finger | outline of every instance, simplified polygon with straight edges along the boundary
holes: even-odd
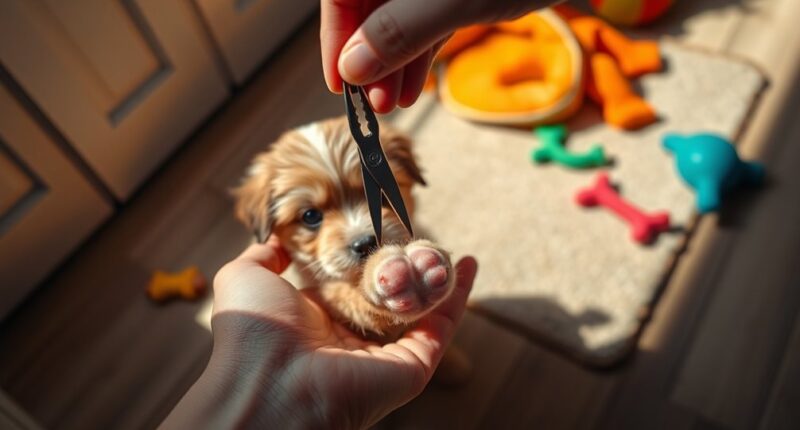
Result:
[[[436,308],[423,321],[433,318],[447,320],[454,324],[458,322],[463,314],[468,296],[471,291],[478,268],[478,264],[474,257],[468,256],[461,259],[456,265],[455,270],[457,278],[456,285],[453,291],[446,301]],[[447,333],[440,333],[443,335]]]
[[[405,67],[404,81],[400,96],[398,100],[398,106],[405,108],[414,104],[421,94],[424,89],[430,73],[433,73],[432,66],[439,52],[443,46],[452,35],[451,33],[436,43],[424,54],[413,61],[409,65]]]
[[[404,73],[402,69],[393,73],[377,82],[366,87],[367,95],[374,111],[384,114],[392,111],[397,105],[400,94]]]
[[[321,10],[320,27],[320,38],[323,72],[326,84],[331,92],[342,93],[342,80],[337,67],[342,48],[355,31],[363,19],[361,0],[321,0],[320,5]]]
[[[451,39],[454,33],[450,33],[436,43],[434,44],[432,48],[433,58],[435,58],[439,53],[447,42]]]
[[[430,70],[433,58],[433,50],[429,49],[406,66],[404,71],[402,87],[397,104],[401,107],[409,107],[418,99],[424,87],[428,74]]]
[[[464,257],[456,265],[457,282],[454,290],[447,300],[430,314],[423,318],[415,328],[405,333],[403,337],[397,343],[412,352],[427,368],[434,369],[443,355],[445,347],[451,341],[458,323],[463,315],[467,299],[472,287],[477,270],[477,261],[472,257]]]
[[[291,262],[291,258],[286,250],[280,243],[279,239],[275,235],[271,235],[266,243],[262,244],[252,244],[235,260],[256,263],[277,274],[281,273],[288,267]]]
[[[338,65],[339,72],[346,81],[358,85],[369,84],[382,78],[404,66],[419,56],[445,36],[470,19],[470,13],[453,13],[453,9],[461,7],[458,0],[391,0],[372,12],[344,46]]]
[[[277,236],[272,235],[265,244],[252,244],[236,258],[223,266],[217,273],[213,281],[214,299],[212,316],[226,311],[249,312],[256,314],[281,315],[292,315],[305,310],[303,301],[298,300],[300,296],[298,290],[278,275],[290,264],[290,258],[287,252],[281,245]]]

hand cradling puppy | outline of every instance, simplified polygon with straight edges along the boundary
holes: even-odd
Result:
[[[428,240],[409,240],[402,225],[387,205],[382,209],[383,247],[376,244],[363,187],[359,154],[345,117],[308,124],[285,133],[264,152],[256,156],[240,186],[235,190],[238,217],[253,231],[258,240],[263,241],[272,234],[277,236],[296,264],[303,279],[303,287],[316,288],[331,315],[357,331],[389,340],[444,301],[453,289],[455,279],[449,253]],[[413,185],[425,183],[413,154],[411,140],[383,123],[380,138],[384,152],[395,175],[409,214],[413,214],[414,205],[411,192]]]

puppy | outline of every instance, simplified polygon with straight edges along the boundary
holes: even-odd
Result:
[[[363,187],[359,155],[345,116],[307,125],[285,133],[264,152],[256,156],[239,187],[235,189],[237,217],[263,242],[271,234],[277,235],[299,269],[305,287],[316,287],[323,302],[332,316],[356,330],[374,338],[393,341],[404,329],[440,304],[454,289],[455,277],[449,253],[428,240],[410,240],[402,224],[385,201],[382,213],[383,247],[376,243]],[[410,139],[382,123],[380,140],[411,216],[414,206],[411,190],[415,184],[426,184],[413,155]]]

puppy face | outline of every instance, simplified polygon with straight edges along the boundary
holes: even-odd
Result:
[[[355,281],[360,275],[364,260],[376,246],[367,203],[364,195],[360,162],[357,146],[350,133],[345,117],[305,125],[284,134],[265,152],[256,157],[242,183],[234,192],[238,199],[236,209],[237,215],[255,234],[259,241],[263,241],[272,233],[276,234],[303,271],[321,282],[332,280]],[[394,173],[409,213],[413,213],[411,190],[414,183],[425,184],[411,151],[411,143],[407,138],[381,123],[381,143]],[[405,229],[385,203],[382,213],[384,242],[399,242],[406,238]]]

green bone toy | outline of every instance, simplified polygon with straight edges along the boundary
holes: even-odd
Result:
[[[542,146],[532,151],[531,157],[534,162],[538,164],[553,161],[569,167],[578,169],[596,167],[605,165],[609,162],[604,153],[603,148],[598,145],[593,146],[590,150],[583,154],[575,154],[570,152],[565,149],[562,143],[566,138],[567,132],[565,125],[551,125],[549,126],[540,126],[534,130],[535,135],[541,140]]]

